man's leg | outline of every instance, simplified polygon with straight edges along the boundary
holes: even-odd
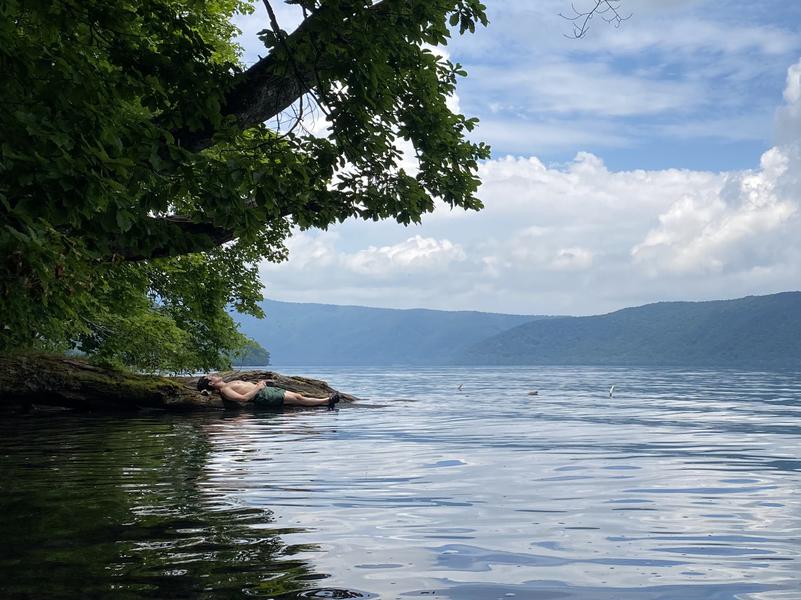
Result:
[[[309,407],[322,406],[327,406],[329,402],[329,398],[317,398],[304,396],[295,392],[285,391],[284,402],[286,405],[297,406],[305,406]]]

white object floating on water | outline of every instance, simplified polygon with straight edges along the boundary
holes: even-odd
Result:
[[[613,397],[613,394],[616,387],[616,385],[612,385],[609,390],[609,396],[610,398]]]
[[[528,391],[528,395],[534,396],[538,395],[538,390]]]

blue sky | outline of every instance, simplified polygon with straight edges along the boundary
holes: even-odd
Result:
[[[408,308],[417,307],[559,314],[592,314],[659,300],[701,300],[801,289],[801,249],[799,219],[801,108],[801,3],[776,1],[622,0],[621,11],[633,14],[619,29],[596,20],[584,39],[568,39],[570,24],[558,15],[571,10],[568,0],[487,0],[490,27],[455,39],[444,51],[469,71],[452,102],[464,113],[482,120],[476,136],[493,146],[493,158],[481,167],[483,211],[476,213],[442,210],[430,216],[420,227],[348,222],[324,232],[298,232],[290,241],[289,262],[262,266],[266,295],[274,299]],[[246,63],[263,53],[254,33],[266,25],[263,13],[239,18]],[[298,18],[294,7],[276,5],[283,27],[291,31]]]
[[[529,0],[513,2],[487,2],[492,26],[477,35],[454,39],[451,56],[466,65],[471,76],[460,85],[461,107],[482,119],[496,155],[536,155],[547,162],[562,162],[572,159],[578,148],[602,156],[610,169],[679,168],[720,170],[750,168],[755,157],[771,146],[773,114],[784,87],[787,66],[796,61],[801,43],[797,28],[801,20],[801,2],[686,2],[622,0],[621,8],[632,17],[618,29],[595,20],[585,39],[566,39],[571,27],[558,14],[572,10],[565,0]]]

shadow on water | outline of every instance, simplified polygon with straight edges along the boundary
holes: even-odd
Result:
[[[322,597],[354,597],[351,592],[312,588],[312,582],[327,576],[315,574],[310,564],[294,555],[314,548],[307,546],[289,546],[281,541],[281,535],[301,530],[276,528],[271,510],[233,506],[199,488],[211,447],[205,429],[213,418],[160,417],[119,420],[114,418],[70,415],[55,417],[50,415],[6,418],[0,427],[0,479],[3,483],[0,498],[0,594],[3,598],[134,597],[173,598],[264,596],[286,599]]]

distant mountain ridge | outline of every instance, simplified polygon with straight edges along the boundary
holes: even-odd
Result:
[[[538,365],[705,366],[726,366],[752,368],[801,368],[801,292],[786,292],[765,296],[754,296],[733,300],[698,302],[666,302],[625,309],[604,315],[585,317],[566,317],[523,324],[473,345],[457,361],[464,364],[501,365]]]
[[[442,311],[422,309],[405,310],[333,305],[292,303],[265,300],[261,304],[267,316],[262,320],[246,316],[239,316],[242,331],[267,349],[274,365],[451,365],[475,343],[516,326],[542,317],[527,315],[512,315],[463,311]]]
[[[242,331],[268,349],[275,365],[560,365],[639,366],[726,366],[763,369],[801,369],[801,292],[787,292],[765,296],[754,296],[733,300],[698,302],[665,302],[624,309],[604,315],[581,317],[551,317],[417,309],[405,310],[263,301],[266,319],[240,318]]]

